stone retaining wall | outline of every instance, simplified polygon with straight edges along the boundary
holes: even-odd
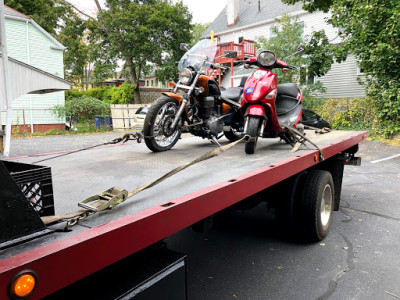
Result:
[[[142,103],[145,104],[152,103],[160,97],[162,92],[169,92],[170,90],[171,89],[152,88],[148,88],[140,87],[140,92]]]

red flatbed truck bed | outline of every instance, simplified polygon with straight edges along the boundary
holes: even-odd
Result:
[[[52,231],[61,225],[50,226],[50,233],[0,250],[0,299],[9,299],[9,285],[14,276],[23,270],[33,270],[37,275],[38,281],[37,288],[29,299],[38,299],[51,294],[156,243],[173,234],[237,203],[309,170],[316,169],[324,169],[331,172],[332,162],[343,158],[343,153],[349,153],[351,158],[360,142],[366,138],[366,132],[343,131],[334,131],[322,135],[307,131],[307,136],[322,149],[324,160],[320,161],[319,150],[301,148],[298,152],[290,153],[291,147],[274,139],[260,139],[255,155],[245,155],[242,143],[219,156],[191,167],[156,186],[137,195],[109,211],[102,212],[83,220],[69,232]],[[69,212],[71,203],[76,207],[76,203],[92,195],[114,186],[130,190],[169,171],[177,166],[190,161],[214,147],[206,141],[195,138],[182,138],[174,149],[163,153],[152,153],[142,144],[87,151],[79,155],[73,154],[64,158],[47,162],[52,168],[54,176],[53,183],[56,197],[55,208],[59,205],[58,201],[64,202],[62,214]],[[342,176],[339,166],[339,178],[334,179],[339,194],[335,198],[334,207],[338,209]]]

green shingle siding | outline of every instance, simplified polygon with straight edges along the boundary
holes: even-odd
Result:
[[[63,63],[63,50],[52,49],[51,47],[59,47],[56,43],[33,24],[22,20],[17,20],[6,18],[5,22],[8,51],[9,56],[59,77],[64,78]],[[55,105],[59,104],[63,105],[65,101],[64,92],[59,92],[50,94],[36,95],[25,95],[18,98],[13,101],[13,125],[23,125],[23,110],[25,113],[25,122],[27,125],[31,124],[31,104],[32,109],[33,124],[58,124],[63,123],[63,120],[58,119],[51,113],[50,108]],[[2,115],[3,124],[5,124],[6,115],[4,111]],[[29,46],[26,38],[29,37]]]

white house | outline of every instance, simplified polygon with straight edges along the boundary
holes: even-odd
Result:
[[[212,23],[203,35],[203,37],[209,37],[211,30],[218,39],[218,44],[229,42],[241,43],[243,39],[252,40],[256,40],[261,36],[269,38],[273,35],[272,29],[277,25],[276,18],[280,18],[285,14],[298,18],[298,22],[302,23],[304,30],[304,37],[311,36],[312,32],[324,29],[327,36],[331,43],[340,43],[341,39],[338,36],[338,30],[326,22],[330,15],[322,12],[316,12],[312,13],[302,10],[302,3],[298,3],[294,5],[288,5],[283,3],[279,0],[227,0],[227,5]],[[327,90],[323,97],[346,98],[364,97],[364,87],[358,83],[357,77],[361,76],[360,71],[353,56],[350,56],[345,62],[333,64],[331,69],[325,76],[314,79],[322,82]],[[225,77],[221,85],[229,85],[229,78]]]

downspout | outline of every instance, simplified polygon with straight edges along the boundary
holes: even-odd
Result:
[[[30,52],[29,35],[29,21],[26,21],[26,33],[27,51],[27,59],[29,66],[30,64]],[[31,133],[34,133],[33,116],[33,108],[32,99],[32,95],[29,95],[30,111],[30,121]]]
[[[5,23],[5,15],[4,0],[0,0],[0,48],[2,52],[4,78],[6,99],[7,118],[6,119],[6,134],[4,148],[4,155],[9,157],[10,149],[11,130],[12,108],[12,94],[10,78],[8,63],[8,59],[6,38]]]

